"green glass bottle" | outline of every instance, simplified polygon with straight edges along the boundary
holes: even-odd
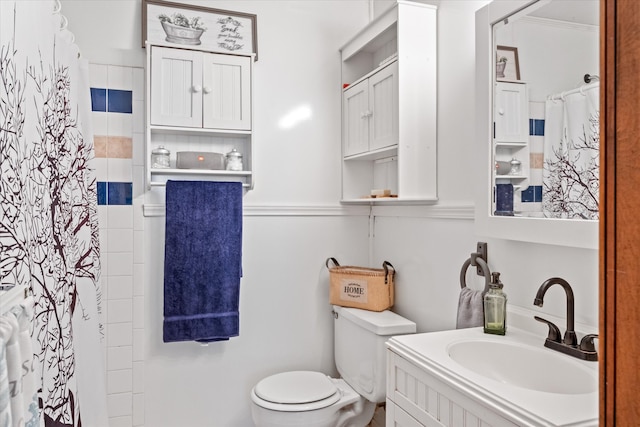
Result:
[[[484,332],[490,334],[505,335],[506,331],[506,307],[507,295],[502,291],[503,285],[499,278],[500,274],[499,272],[493,272],[491,279],[490,288],[484,297]]]

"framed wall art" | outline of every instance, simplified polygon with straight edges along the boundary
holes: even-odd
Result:
[[[518,51],[516,47],[502,46],[498,45],[496,48],[496,79],[501,80],[520,80],[520,71],[519,66]]]
[[[258,60],[257,37],[257,18],[256,14],[251,14],[158,0],[142,0],[142,47],[147,42],[186,48],[196,46],[200,49],[218,53],[255,54],[255,60]]]

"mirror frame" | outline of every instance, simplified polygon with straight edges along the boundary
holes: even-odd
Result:
[[[490,202],[492,191],[491,177],[492,151],[492,133],[494,92],[493,71],[493,25],[533,4],[543,0],[511,0],[509,1],[493,1],[476,12],[476,135],[476,159],[479,159],[477,178],[475,220],[476,233],[480,236],[535,243],[592,249],[598,249],[599,221],[562,219],[496,216],[492,215]]]

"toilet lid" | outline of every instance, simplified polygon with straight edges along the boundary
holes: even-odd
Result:
[[[329,398],[333,396],[337,398],[327,402],[327,406],[335,402],[339,397],[337,388],[330,378],[320,372],[304,371],[294,371],[276,374],[264,379],[257,384],[254,389],[255,394],[261,399],[270,402],[280,404],[304,404],[321,401]]]

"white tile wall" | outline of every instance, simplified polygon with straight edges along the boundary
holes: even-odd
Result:
[[[133,276],[111,276],[107,278],[108,282],[109,294],[108,299],[131,299],[133,296]]]
[[[134,233],[132,229],[118,228],[111,228],[107,230],[107,239],[108,251],[111,253],[132,253],[134,246]]]
[[[133,67],[128,67],[108,65],[107,68],[107,83],[109,89],[130,90],[134,90],[133,83]]]
[[[144,394],[140,393],[134,393],[133,398],[133,420],[134,426],[139,426],[144,425],[144,419],[145,421],[144,412],[145,408],[144,403]]]
[[[133,380],[132,369],[125,369],[123,370],[112,370],[107,372],[107,392],[110,394],[132,392],[133,388]]]
[[[132,395],[131,391],[126,393],[116,393],[108,394],[107,400],[108,402],[108,410],[110,418],[115,417],[120,417],[127,416],[131,419],[132,411]],[[116,424],[119,425],[125,425],[123,424]]]
[[[118,347],[111,347],[107,349],[107,371],[126,369],[132,369],[133,367],[132,355],[133,347],[131,346],[122,346]]]
[[[118,182],[132,182],[133,178],[132,159],[117,159],[111,158],[107,160],[108,166],[108,175],[109,181]]]
[[[108,309],[108,313],[107,320],[109,324],[122,323],[133,323],[133,303],[131,299],[124,299],[112,300],[110,299],[107,303]]]
[[[133,114],[92,112],[94,134],[132,138],[132,159],[112,158],[96,158],[94,165],[99,182],[133,182],[134,201],[132,205],[102,205],[98,207],[101,249],[103,298],[102,317],[106,332],[103,347],[106,363],[107,395],[110,427],[134,427],[144,426],[144,271],[142,200],[134,198],[144,193],[144,69],[138,68],[90,64],[90,85],[94,88],[132,90]]]
[[[133,343],[133,339],[132,322],[126,322],[122,323],[107,323],[107,339],[108,347],[127,346],[131,346]]]

